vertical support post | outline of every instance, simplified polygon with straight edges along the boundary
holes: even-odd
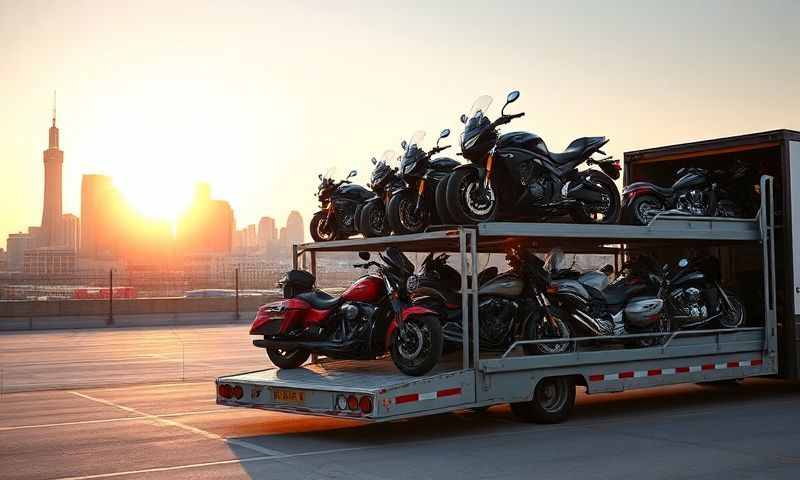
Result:
[[[315,277],[316,280],[317,274],[316,252],[315,251],[311,251],[309,252],[310,260],[310,270],[311,274]]]
[[[109,325],[113,324],[114,320],[113,313],[113,290],[114,286],[113,281],[113,268],[109,270],[109,296],[108,313],[108,317],[107,324]]]
[[[296,270],[298,269],[298,245],[294,244],[292,246],[292,268]]]
[[[473,351],[473,365],[476,370],[480,368],[479,327],[479,312],[478,293],[479,289],[478,280],[478,263],[477,240],[477,229],[469,229],[469,243],[471,263],[471,275],[472,279],[470,291],[471,296],[471,300]]]
[[[777,343],[776,296],[775,273],[774,228],[774,205],[773,178],[765,175],[760,179],[761,201],[761,207],[759,211],[759,225],[761,234],[764,295],[764,310],[765,346],[769,355],[774,362],[774,369],[778,368]]]
[[[235,315],[236,321],[240,319],[239,291],[239,269],[237,266],[235,269]]]
[[[300,258],[301,268],[303,270],[308,270],[308,261],[306,251],[304,251],[300,254]]]
[[[469,296],[467,278],[468,273],[467,268],[466,245],[465,227],[459,227],[459,249],[461,264],[461,297],[462,325],[462,369],[468,369],[470,365],[469,344],[469,319],[470,315],[469,300]]]

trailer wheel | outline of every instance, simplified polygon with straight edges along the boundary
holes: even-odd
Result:
[[[574,378],[561,376],[563,377],[551,377],[540,380],[535,387],[532,400],[511,404],[511,409],[514,415],[524,421],[545,424],[551,424],[563,422],[568,418],[575,403],[576,389]]]
[[[266,348],[267,355],[274,365],[281,369],[291,369],[299,367],[307,361],[311,353],[306,350],[300,349],[287,350],[276,348]]]

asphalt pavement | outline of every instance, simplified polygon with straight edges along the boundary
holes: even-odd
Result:
[[[499,478],[674,479],[800,478],[800,384],[768,379],[751,379],[737,385],[715,386],[684,385],[606,395],[579,395],[573,417],[565,424],[546,426],[521,423],[513,418],[507,406],[497,406],[482,414],[466,412],[378,424],[215,406],[213,377],[267,366],[263,351],[253,348],[244,326],[92,330],[0,334],[0,360],[4,384],[0,400],[0,479],[86,479],[95,478],[162,479],[384,479]]]

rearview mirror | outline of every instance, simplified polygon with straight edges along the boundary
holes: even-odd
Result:
[[[464,114],[463,113],[460,117],[460,120],[462,124],[465,124],[467,121],[467,116]]]
[[[365,251],[359,251],[358,254],[359,258],[365,261],[368,261],[370,258],[370,253]]]
[[[436,146],[438,147],[440,140],[447,137],[450,135],[450,130],[448,129],[444,129],[440,134],[440,135],[437,141]]]
[[[685,258],[683,258],[678,261],[678,266],[681,268],[685,268],[687,267],[689,263],[687,259]]]
[[[318,177],[321,181],[323,179],[323,175],[321,173],[320,175],[319,173]]]
[[[407,142],[404,140],[402,140],[401,143],[401,147],[405,150],[407,146]]]
[[[374,157],[372,157],[371,160],[372,164],[375,165],[377,164],[377,159]]]
[[[355,170],[351,170],[347,177],[348,179],[357,175],[357,171]]]
[[[520,95],[519,91],[514,90],[516,91],[513,91],[508,94],[506,102],[501,110],[501,116],[504,115],[504,110],[508,104],[515,102],[519,97]]]

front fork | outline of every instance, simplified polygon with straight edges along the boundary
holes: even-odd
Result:
[[[420,180],[418,187],[417,198],[415,208],[415,215],[417,215],[422,205],[426,185],[426,181],[424,178]]]

